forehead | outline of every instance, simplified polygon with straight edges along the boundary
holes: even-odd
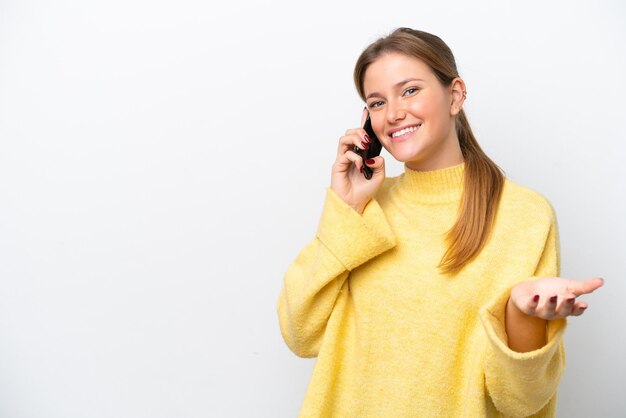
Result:
[[[401,81],[411,78],[417,78],[425,80],[426,82],[435,80],[435,76],[429,66],[419,59],[399,53],[389,53],[381,56],[369,65],[364,75],[363,86],[366,93],[374,89],[379,89],[392,86]]]

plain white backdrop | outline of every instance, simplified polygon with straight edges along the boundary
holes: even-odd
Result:
[[[450,45],[469,90],[465,109],[481,145],[513,180],[543,193],[556,208],[561,234],[563,277],[604,276],[607,285],[585,299],[591,304],[584,316],[571,320],[566,335],[568,365],[559,392],[559,417],[626,417],[626,345],[625,282],[626,192],[625,141],[626,7],[619,1],[436,2],[432,1],[230,2],[121,0],[105,1],[59,0],[0,0],[0,418],[113,417],[296,417],[315,361],[294,356],[281,340],[275,308],[285,270],[315,233],[340,134],[359,123],[362,106],[351,81],[354,62],[365,45],[401,25],[436,33]],[[384,150],[390,177],[403,171]]]

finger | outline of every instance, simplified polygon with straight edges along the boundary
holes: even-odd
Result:
[[[338,150],[340,151],[344,150],[343,152],[348,149],[352,149],[355,145],[361,148],[365,148],[364,144],[365,145],[370,143],[364,138],[364,135],[360,135],[360,132],[351,131],[353,132],[347,132],[346,135],[342,136],[339,141],[339,145]]]
[[[562,297],[556,309],[556,315],[560,317],[565,317],[571,315],[575,307],[576,297],[570,294],[571,295],[566,295]]]
[[[582,281],[572,280],[569,285],[569,289],[574,295],[578,296],[591,293],[603,285],[605,281],[601,278],[597,277],[595,278],[589,279]]]
[[[345,152],[349,150],[353,150],[355,146],[361,149],[365,149],[369,148],[369,143],[355,130],[350,130],[345,133],[347,134],[340,138],[338,147],[337,156],[338,157],[341,155],[345,154]]]
[[[527,301],[524,311],[526,314],[534,316],[539,305],[540,298],[540,294],[535,294],[534,296]]]
[[[380,156],[376,156],[365,161],[365,164],[369,167],[374,171],[374,173],[380,172],[381,170],[384,171],[384,158]]]
[[[547,297],[542,305],[537,309],[537,313],[541,318],[549,320],[554,318],[556,315],[556,311],[558,299],[558,295],[553,295]]]
[[[516,302],[515,305],[518,309],[527,315],[532,316],[538,316],[537,310],[540,297],[537,293],[533,297],[529,298],[525,297],[523,301]]]
[[[349,150],[337,158],[335,164],[340,171],[347,171],[351,164],[355,164],[358,170],[363,166],[363,160],[360,155],[357,154],[353,151]]]
[[[359,127],[360,128],[348,129],[344,134],[344,136],[356,135],[357,136],[363,140],[365,140],[366,135],[366,131],[363,128]]]
[[[586,310],[588,307],[589,306],[585,303],[584,302],[576,304],[571,314],[573,316],[579,316],[583,314]]]
[[[360,150],[364,150],[369,148],[369,144],[364,143],[354,136],[344,137],[340,140],[340,145],[339,145],[336,158],[338,159],[348,151],[359,152]]]

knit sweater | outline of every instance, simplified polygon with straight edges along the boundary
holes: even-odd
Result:
[[[563,337],[566,321],[562,319],[547,322],[547,344],[534,352],[520,353],[509,349],[504,322],[505,308],[512,287],[519,282],[559,274],[559,246],[557,224],[552,206],[540,194],[506,179],[491,235],[481,252],[456,275],[444,275],[437,267],[447,247],[446,234],[456,220],[462,192],[465,164],[423,173],[407,168],[399,177],[387,178],[361,215],[344,202],[329,187],[315,238],[302,250],[286,272],[278,303],[280,329],[287,345],[299,357],[318,357],[299,417],[366,417],[389,418],[414,417],[554,417],[557,387],[565,364]]]

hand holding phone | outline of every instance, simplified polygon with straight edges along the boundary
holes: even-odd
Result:
[[[356,146],[354,148],[354,152],[358,154],[362,157],[363,163],[363,173],[366,179],[372,179],[373,170],[365,164],[366,160],[380,155],[382,149],[382,145],[374,132],[372,128],[369,112],[363,127],[371,141],[370,145],[368,149],[362,149]]]
[[[379,155],[382,149],[382,145],[373,131],[367,108],[364,108],[362,115],[360,128],[347,130],[345,134],[339,138],[337,157],[332,167],[331,188],[343,201],[359,213],[363,213],[367,204],[373,197],[385,178],[384,158]],[[373,159],[369,166],[365,163],[369,159]]]

